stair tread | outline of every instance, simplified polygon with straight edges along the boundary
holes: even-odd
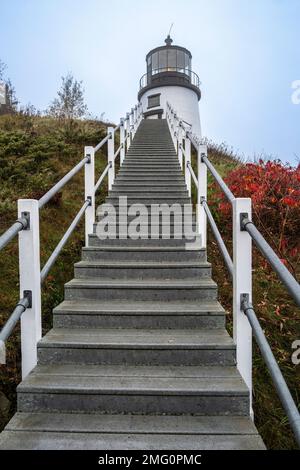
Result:
[[[161,252],[159,251],[168,252],[177,252],[175,251],[188,252],[192,251],[199,252],[205,252],[206,250],[202,248],[194,250],[188,250],[184,247],[180,246],[173,247],[175,246],[130,246],[132,247],[124,246],[95,246],[91,247],[83,247],[83,251],[104,251],[102,250],[109,251],[134,251],[138,252],[142,251],[153,252]]]
[[[18,430],[27,431],[43,431],[54,432],[56,431],[70,433],[74,432],[103,433],[109,433],[114,432],[118,434],[124,433],[137,434],[143,433],[156,434],[180,434],[182,433],[200,435],[228,434],[235,435],[241,434],[246,435],[256,435],[257,431],[251,419],[247,417],[239,416],[167,416],[158,415],[156,416],[136,415],[107,415],[76,413],[16,413],[5,430],[18,431]]]
[[[184,349],[189,348],[204,349],[211,348],[215,350],[222,349],[235,349],[234,342],[225,329],[206,329],[180,330],[162,329],[158,330],[154,329],[141,329],[127,328],[117,329],[113,328],[103,329],[88,328],[82,329],[56,328],[50,330],[38,343],[38,347],[66,347],[70,346],[78,348],[85,347],[92,348],[96,347],[111,348],[136,349],[146,349],[150,348]]]
[[[202,314],[200,313],[224,314],[224,310],[220,303],[216,301],[188,302],[186,301],[168,302],[150,301],[137,302],[131,301],[100,301],[80,300],[72,301],[65,300],[54,309],[54,313],[62,312],[81,313],[85,311],[99,313],[103,312],[111,314],[113,313],[134,314],[138,315],[148,313],[146,314],[164,315],[169,312],[172,315],[177,314]]]
[[[97,433],[47,432],[5,431],[0,438],[0,449],[45,450],[121,450],[128,450],[132,449],[137,450],[160,450],[187,450],[211,450],[215,449],[220,450],[248,450],[265,449],[262,441],[259,435],[244,435],[224,436],[220,435],[212,436],[187,435],[181,435],[177,436],[173,434],[157,435],[149,435],[148,432],[139,435],[128,432],[128,434],[112,433],[107,434]]]
[[[108,260],[106,261],[80,261],[74,264],[77,267],[115,267],[119,267],[142,268],[167,268],[201,267],[206,268],[211,267],[211,263],[196,260],[188,262],[186,261],[179,262],[173,261],[159,261],[155,262],[151,261],[112,261]]]
[[[168,280],[170,279],[132,279],[124,280],[122,279],[100,278],[91,277],[93,278],[87,278],[81,279],[75,278],[65,284],[66,288],[75,287],[83,287],[87,288],[100,287],[119,288],[125,287],[138,289],[147,287],[150,288],[184,288],[217,288],[216,283],[212,279],[208,278],[191,279],[187,278],[183,280],[174,279]]]
[[[227,375],[216,376],[214,373],[210,374],[207,372],[204,376],[198,376],[196,372],[186,376],[176,376],[176,370],[169,374],[165,367],[163,374],[155,373],[152,366],[149,374],[145,366],[142,375],[132,374],[126,374],[127,366],[118,370],[108,367],[107,374],[97,375],[80,374],[86,366],[76,367],[73,374],[53,373],[37,372],[29,374],[25,380],[18,386],[18,393],[32,393],[36,392],[45,393],[74,393],[105,394],[109,393],[120,394],[160,394],[175,395],[179,394],[190,395],[204,395],[217,396],[240,395],[247,396],[249,393],[248,389],[237,371],[232,371]]]
[[[48,375],[101,377],[133,377],[174,378],[208,378],[237,377],[238,372],[235,366],[179,366],[171,365],[167,366],[135,365],[105,365],[55,364],[49,364],[45,365],[38,364],[31,373],[41,375],[45,374]]]

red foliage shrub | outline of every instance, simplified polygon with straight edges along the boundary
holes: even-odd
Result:
[[[284,261],[288,260],[295,267],[300,255],[300,165],[296,168],[285,165],[279,161],[261,161],[257,163],[248,163],[230,172],[225,179],[226,183],[236,197],[252,197],[253,221],[268,241]],[[231,207],[223,195],[218,191],[213,193],[213,203],[215,207],[221,214],[222,221],[225,225],[230,218]]]

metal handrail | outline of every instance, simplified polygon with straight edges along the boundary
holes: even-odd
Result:
[[[27,227],[28,223],[28,222],[27,218],[23,217],[21,217],[4,232],[0,237],[0,250],[4,248],[18,233],[19,232]]]
[[[89,163],[89,156],[85,157],[74,167],[57,183],[43,196],[39,200],[39,208],[42,208],[45,204],[51,200],[53,196],[63,188],[69,180],[73,178],[88,161]]]
[[[115,153],[113,159],[115,160],[118,155],[123,147],[123,144],[121,144]]]
[[[3,344],[8,339],[12,332],[15,326],[19,320],[22,314],[28,307],[30,303],[29,302],[29,298],[25,296],[23,298],[19,300],[14,310],[5,324],[1,330],[0,335],[0,343],[2,340]]]
[[[196,176],[194,172],[190,162],[187,162],[187,168],[188,168],[190,172],[196,187],[198,190],[198,181]]]
[[[248,232],[257,247],[268,261],[280,279],[287,289],[290,294],[293,298],[297,305],[300,306],[300,285],[286,267],[281,261],[271,247],[260,233],[252,221],[251,221],[246,214],[241,221],[241,227]]]
[[[112,134],[113,133],[109,132],[106,137],[103,138],[94,148],[94,152],[96,153],[107,141],[111,138]]]
[[[300,415],[296,405],[291,394],[276,360],[258,320],[256,314],[252,305],[249,301],[247,295],[241,299],[241,308],[247,317],[252,328],[253,333],[262,355],[269,371],[283,407],[288,417],[289,421],[294,433],[295,439],[300,447]]]
[[[60,241],[45,264],[41,272],[41,284],[44,281],[51,268],[55,262],[61,251],[68,240],[70,236],[78,224],[86,209],[92,203],[88,198],[84,203],[73,220],[69,227]]]
[[[112,136],[112,132],[109,132],[94,148],[94,152],[96,153]],[[114,128],[113,133],[117,132],[121,126],[121,123],[120,123]]]
[[[202,160],[208,168],[218,184],[224,193],[228,200],[232,203],[235,199],[235,197],[231,191],[222,178],[211,163],[208,158],[204,155],[202,155]]]
[[[101,183],[108,172],[112,165],[110,161],[107,166],[105,168],[103,172],[96,183],[94,187],[94,192],[95,194],[98,189]]]
[[[226,266],[231,276],[232,278],[233,276],[233,262],[230,256],[225,244],[216,224],[208,205],[206,200],[204,198],[201,202],[202,206],[203,206],[205,211],[211,228],[222,255]]]

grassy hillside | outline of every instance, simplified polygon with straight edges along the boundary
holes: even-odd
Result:
[[[19,197],[39,198],[83,157],[83,145],[96,145],[106,133],[105,126],[98,121],[79,121],[68,124],[51,119],[23,116],[0,116],[0,234],[16,219],[16,202]],[[299,402],[300,377],[299,370],[291,362],[291,342],[300,337],[299,314],[274,274],[265,267],[259,254],[255,252],[254,261],[254,303],[258,314],[274,352],[295,398]],[[256,424],[263,437],[268,448],[291,448],[295,446],[289,426],[260,355],[255,347],[254,354],[254,407]],[[83,170],[41,211],[41,263],[43,266],[83,202]],[[62,300],[64,283],[73,277],[73,263],[79,259],[83,236],[82,222],[69,241],[50,273],[42,289],[43,325],[44,333],[52,327],[52,308]],[[18,252],[16,239],[1,252],[0,261],[0,326],[4,323],[18,300]],[[0,430],[16,410],[16,386],[20,380],[20,347],[18,326],[8,343],[8,360],[6,366],[0,366],[0,409],[4,394],[10,400],[10,409],[0,415]],[[220,299],[227,312],[227,325],[230,332],[232,327],[231,308],[231,281],[228,276],[212,236],[209,232],[208,255],[213,265],[213,276],[219,285]],[[242,165],[234,155],[225,148],[209,145],[209,157],[223,177],[230,174],[232,170]],[[230,250],[231,238],[214,204],[212,208]],[[106,165],[105,153],[98,152],[96,158],[96,173],[98,176]],[[104,199],[107,192],[106,181],[98,195],[98,202]],[[212,185],[209,191],[210,200],[216,190]]]
[[[18,198],[39,198],[76,164],[83,158],[83,145],[95,145],[106,135],[106,127],[103,123],[95,121],[80,121],[67,124],[52,119],[17,115],[15,116],[0,116],[0,233],[4,232],[17,217],[16,211]],[[41,211],[41,267],[45,263],[84,201],[84,187],[83,182],[84,170],[81,170],[65,187],[62,192],[58,194]],[[62,300],[64,283],[73,278],[73,263],[79,259],[83,238],[83,223],[82,221],[71,237],[49,274],[42,289],[43,333],[49,330],[52,324],[52,308]],[[2,325],[13,310],[19,297],[18,276],[18,250],[17,237],[0,254],[0,325]],[[20,380],[20,332],[19,324],[7,344],[7,366],[0,366],[0,407],[4,400],[2,393],[10,400],[10,409],[0,412],[0,430],[15,411],[16,401],[16,386]],[[100,151],[96,155],[96,175],[100,175],[107,163],[105,154]],[[107,183],[103,181],[102,192],[99,191],[98,203],[107,192]]]

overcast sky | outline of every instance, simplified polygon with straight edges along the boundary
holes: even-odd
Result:
[[[247,158],[251,158],[262,153],[295,163],[300,155],[300,105],[292,102],[292,83],[300,78],[300,0],[77,0],[0,0],[0,57],[8,66],[7,74],[15,85],[18,97],[23,104],[30,102],[43,111],[55,96],[62,76],[71,70],[76,78],[84,82],[86,100],[90,111],[99,117],[105,111],[105,117],[116,122],[136,102],[139,78],[145,71],[145,55],[151,48],[162,45],[171,23],[175,23],[172,32],[174,43],[189,48],[193,56],[193,69],[200,76],[202,92],[200,107],[203,134],[218,143],[225,142]]]

